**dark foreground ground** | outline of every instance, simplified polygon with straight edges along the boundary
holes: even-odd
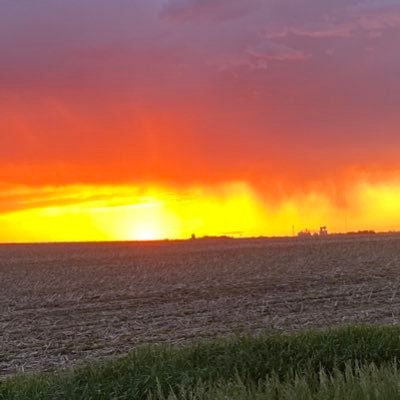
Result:
[[[0,400],[192,400],[391,400],[400,400],[400,327],[352,327],[343,328],[284,334],[270,334],[247,337],[232,337],[199,341],[183,346],[162,345],[141,347],[124,356],[100,362],[92,362],[82,367],[54,373],[27,374],[0,381]]]
[[[294,330],[353,323],[371,323],[390,324],[398,321],[400,313],[400,236],[373,236],[348,238],[329,238],[325,240],[198,240],[190,242],[45,245],[0,245],[0,375],[9,375],[21,371],[44,370],[72,365],[78,360],[86,360],[122,353],[141,344],[165,342],[179,343],[201,337],[219,336],[245,332],[254,333],[271,329]]]

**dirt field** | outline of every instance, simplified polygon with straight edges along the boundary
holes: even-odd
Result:
[[[400,237],[377,236],[319,240],[225,240],[135,244],[8,245],[0,246],[0,375],[5,376],[21,371],[41,370],[74,364],[78,360],[92,359],[122,353],[139,344],[165,342],[178,343],[201,337],[273,329],[289,330],[356,322],[397,323],[400,313]]]

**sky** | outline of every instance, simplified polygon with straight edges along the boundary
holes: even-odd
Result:
[[[317,230],[323,225],[336,232],[367,229],[383,231],[400,229],[400,51],[400,0],[0,0],[0,242],[157,239],[229,234],[236,236],[289,235],[302,229]]]

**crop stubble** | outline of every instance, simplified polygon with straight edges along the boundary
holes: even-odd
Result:
[[[187,242],[35,245],[0,245],[0,375],[4,377],[20,371],[35,371],[71,366],[77,362],[123,353],[138,345],[163,342],[178,343],[199,338],[238,333],[254,333],[271,329],[291,330],[351,323],[397,323],[400,313],[400,236],[374,236],[376,237],[332,238],[317,240],[199,240]]]

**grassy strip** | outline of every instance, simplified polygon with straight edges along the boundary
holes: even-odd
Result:
[[[376,384],[386,377],[391,381],[382,386],[382,390],[393,390],[392,397],[368,397],[398,399],[400,374],[397,370],[397,361],[400,357],[400,327],[348,327],[320,332],[309,332],[286,335],[282,334],[220,339],[192,344],[181,348],[163,345],[140,348],[119,359],[91,364],[66,372],[16,377],[0,383],[0,399],[14,400],[81,399],[89,400],[156,399],[216,399],[220,398],[245,399],[331,399],[342,398],[357,399],[366,397],[333,397],[351,389],[358,394],[363,389],[376,393]],[[290,397],[292,393],[299,393],[301,387],[305,396]],[[370,365],[360,369],[357,365]]]
[[[335,370],[332,375],[322,372],[317,376],[296,376],[292,379],[283,381],[274,375],[266,379],[257,385],[244,383],[239,379],[214,385],[201,384],[189,390],[182,389],[165,397],[162,393],[149,397],[149,399],[176,400],[184,399],[197,400],[367,400],[400,400],[400,372],[395,364],[378,368],[373,365],[357,368],[347,367],[345,371]]]

